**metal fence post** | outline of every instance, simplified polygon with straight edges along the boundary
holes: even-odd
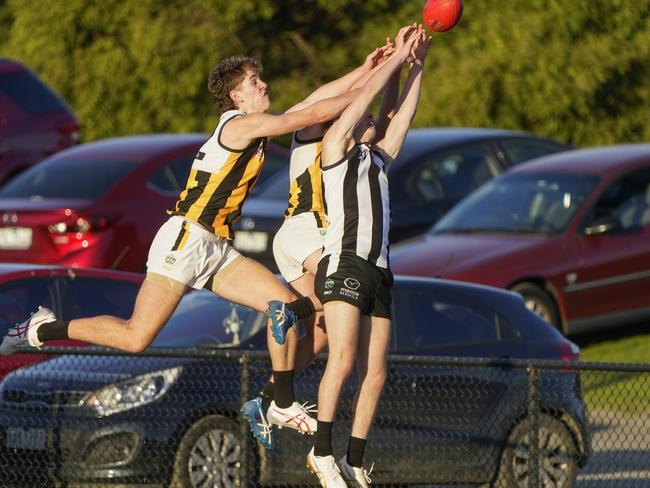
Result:
[[[246,421],[242,419],[240,422],[240,433],[242,452],[240,469],[241,471],[241,487],[247,487],[252,486],[253,452],[252,440],[249,434],[249,428]],[[251,359],[249,355],[245,354],[240,357],[239,361],[241,366],[240,377],[240,406],[250,398],[250,377]]]
[[[529,434],[529,488],[536,488],[540,487],[539,480],[540,457],[539,442],[540,408],[539,402],[540,400],[539,385],[539,370],[530,364],[526,369],[528,378],[528,414],[530,419],[531,427]]]

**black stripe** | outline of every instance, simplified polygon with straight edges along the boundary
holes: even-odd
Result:
[[[195,158],[195,159],[199,160],[203,160],[206,154],[206,153],[199,151]]]
[[[371,246],[367,260],[375,265],[380,255],[383,243],[383,205],[381,193],[381,188],[379,180],[380,170],[379,166],[372,160],[372,156],[370,156],[371,161],[369,166],[368,175],[372,213]]]
[[[307,168],[297,179],[296,177],[298,192],[298,204],[296,205],[294,215],[311,211],[313,204],[313,192],[311,176]]]
[[[225,205],[232,192],[240,183],[246,171],[248,164],[257,151],[257,146],[249,146],[239,157],[234,166],[214,191],[198,219],[198,223],[212,229],[214,218]],[[226,224],[229,225],[239,217],[240,210],[238,209],[226,217]]]
[[[185,222],[183,222],[181,226],[181,228],[176,240],[171,250],[172,251],[177,251],[182,241],[184,236],[187,231],[185,227]]]
[[[341,248],[350,250],[356,253],[358,232],[359,213],[357,187],[360,149],[356,145],[348,160],[348,165],[344,179],[343,188],[343,198],[344,220],[343,235],[342,237]]]
[[[312,212],[313,216],[314,215],[317,225],[318,228],[322,228],[323,226],[323,222],[318,212]]]
[[[187,190],[187,193],[184,199],[177,202],[177,210],[173,212],[173,215],[185,215],[201,195],[207,184],[212,173],[204,171],[198,170],[196,172],[196,177],[197,185]]]

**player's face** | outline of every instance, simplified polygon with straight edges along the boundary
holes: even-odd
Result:
[[[267,89],[267,84],[261,80],[257,71],[247,70],[246,74],[240,85],[238,90],[242,100],[239,106],[247,112],[263,112],[269,109],[270,104],[270,100]]]
[[[367,112],[360,121],[355,131],[356,139],[358,142],[365,143],[370,143],[375,138],[376,132],[375,124],[372,116],[372,112]]]

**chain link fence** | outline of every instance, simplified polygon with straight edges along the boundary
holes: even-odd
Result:
[[[0,487],[89,487],[94,486],[233,487],[318,485],[317,479],[305,470],[305,459],[314,439],[286,429],[274,431],[273,450],[262,449],[254,440],[238,412],[242,402],[256,396],[271,374],[266,353],[216,350],[155,350],[132,356],[106,350],[58,348],[36,355],[17,355],[0,361]],[[569,365],[561,362],[393,356],[389,358],[389,375],[366,452],[366,464],[374,462],[373,485],[395,486],[568,487],[650,487],[650,365],[583,363]],[[345,388],[333,434],[335,456],[343,456],[347,444],[356,379],[351,377]],[[295,381],[297,400],[315,402],[324,363],[320,358]]]

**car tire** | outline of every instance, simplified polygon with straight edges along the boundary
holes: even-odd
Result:
[[[184,435],[177,450],[174,463],[173,476],[169,488],[190,488],[202,486],[218,486],[224,488],[233,488],[241,486],[243,479],[240,468],[243,454],[242,445],[239,435],[239,428],[236,423],[224,417],[218,416],[208,416],[195,423]]]
[[[516,285],[512,287],[512,291],[519,293],[524,299],[525,306],[539,316],[545,321],[561,330],[561,325],[556,305],[554,300],[548,293],[538,286],[531,283],[524,282]]]
[[[552,488],[570,488],[574,486],[576,480],[578,467],[577,463],[579,458],[573,436],[564,423],[549,415],[541,414],[539,422],[539,440],[541,460],[539,472],[539,482],[541,486]],[[531,418],[527,418],[515,426],[508,438],[508,443],[503,451],[496,481],[491,485],[495,488],[527,488],[529,484],[529,435],[532,425]]]

